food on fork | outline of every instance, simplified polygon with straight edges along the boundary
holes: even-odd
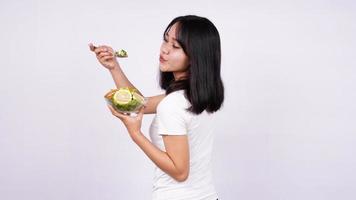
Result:
[[[124,58],[128,57],[127,51],[126,51],[122,49],[121,49],[117,51],[114,51],[114,55],[117,57]],[[94,50],[99,47],[97,47],[90,43],[89,46],[91,51],[95,51]]]

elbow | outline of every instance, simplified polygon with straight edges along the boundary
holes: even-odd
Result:
[[[176,175],[174,178],[177,182],[183,182],[187,180],[189,176],[189,171],[185,172],[183,172]]]

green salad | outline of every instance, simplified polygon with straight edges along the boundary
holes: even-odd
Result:
[[[105,98],[109,104],[113,106],[117,111],[126,113],[130,113],[138,111],[145,103],[145,98],[140,95],[135,88],[123,87],[122,88],[110,90],[105,96]]]

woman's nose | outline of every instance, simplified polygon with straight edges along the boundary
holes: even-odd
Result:
[[[168,46],[163,43],[161,46],[161,49],[162,53],[167,54],[169,53],[169,48],[167,47]]]

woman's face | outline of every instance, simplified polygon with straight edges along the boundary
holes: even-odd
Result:
[[[163,72],[173,72],[174,76],[176,80],[185,75],[189,64],[189,60],[187,55],[184,52],[182,48],[176,40],[177,23],[172,26],[171,26],[170,30],[166,33],[165,38],[161,46],[160,51],[160,59],[159,57],[160,65],[160,70]]]

